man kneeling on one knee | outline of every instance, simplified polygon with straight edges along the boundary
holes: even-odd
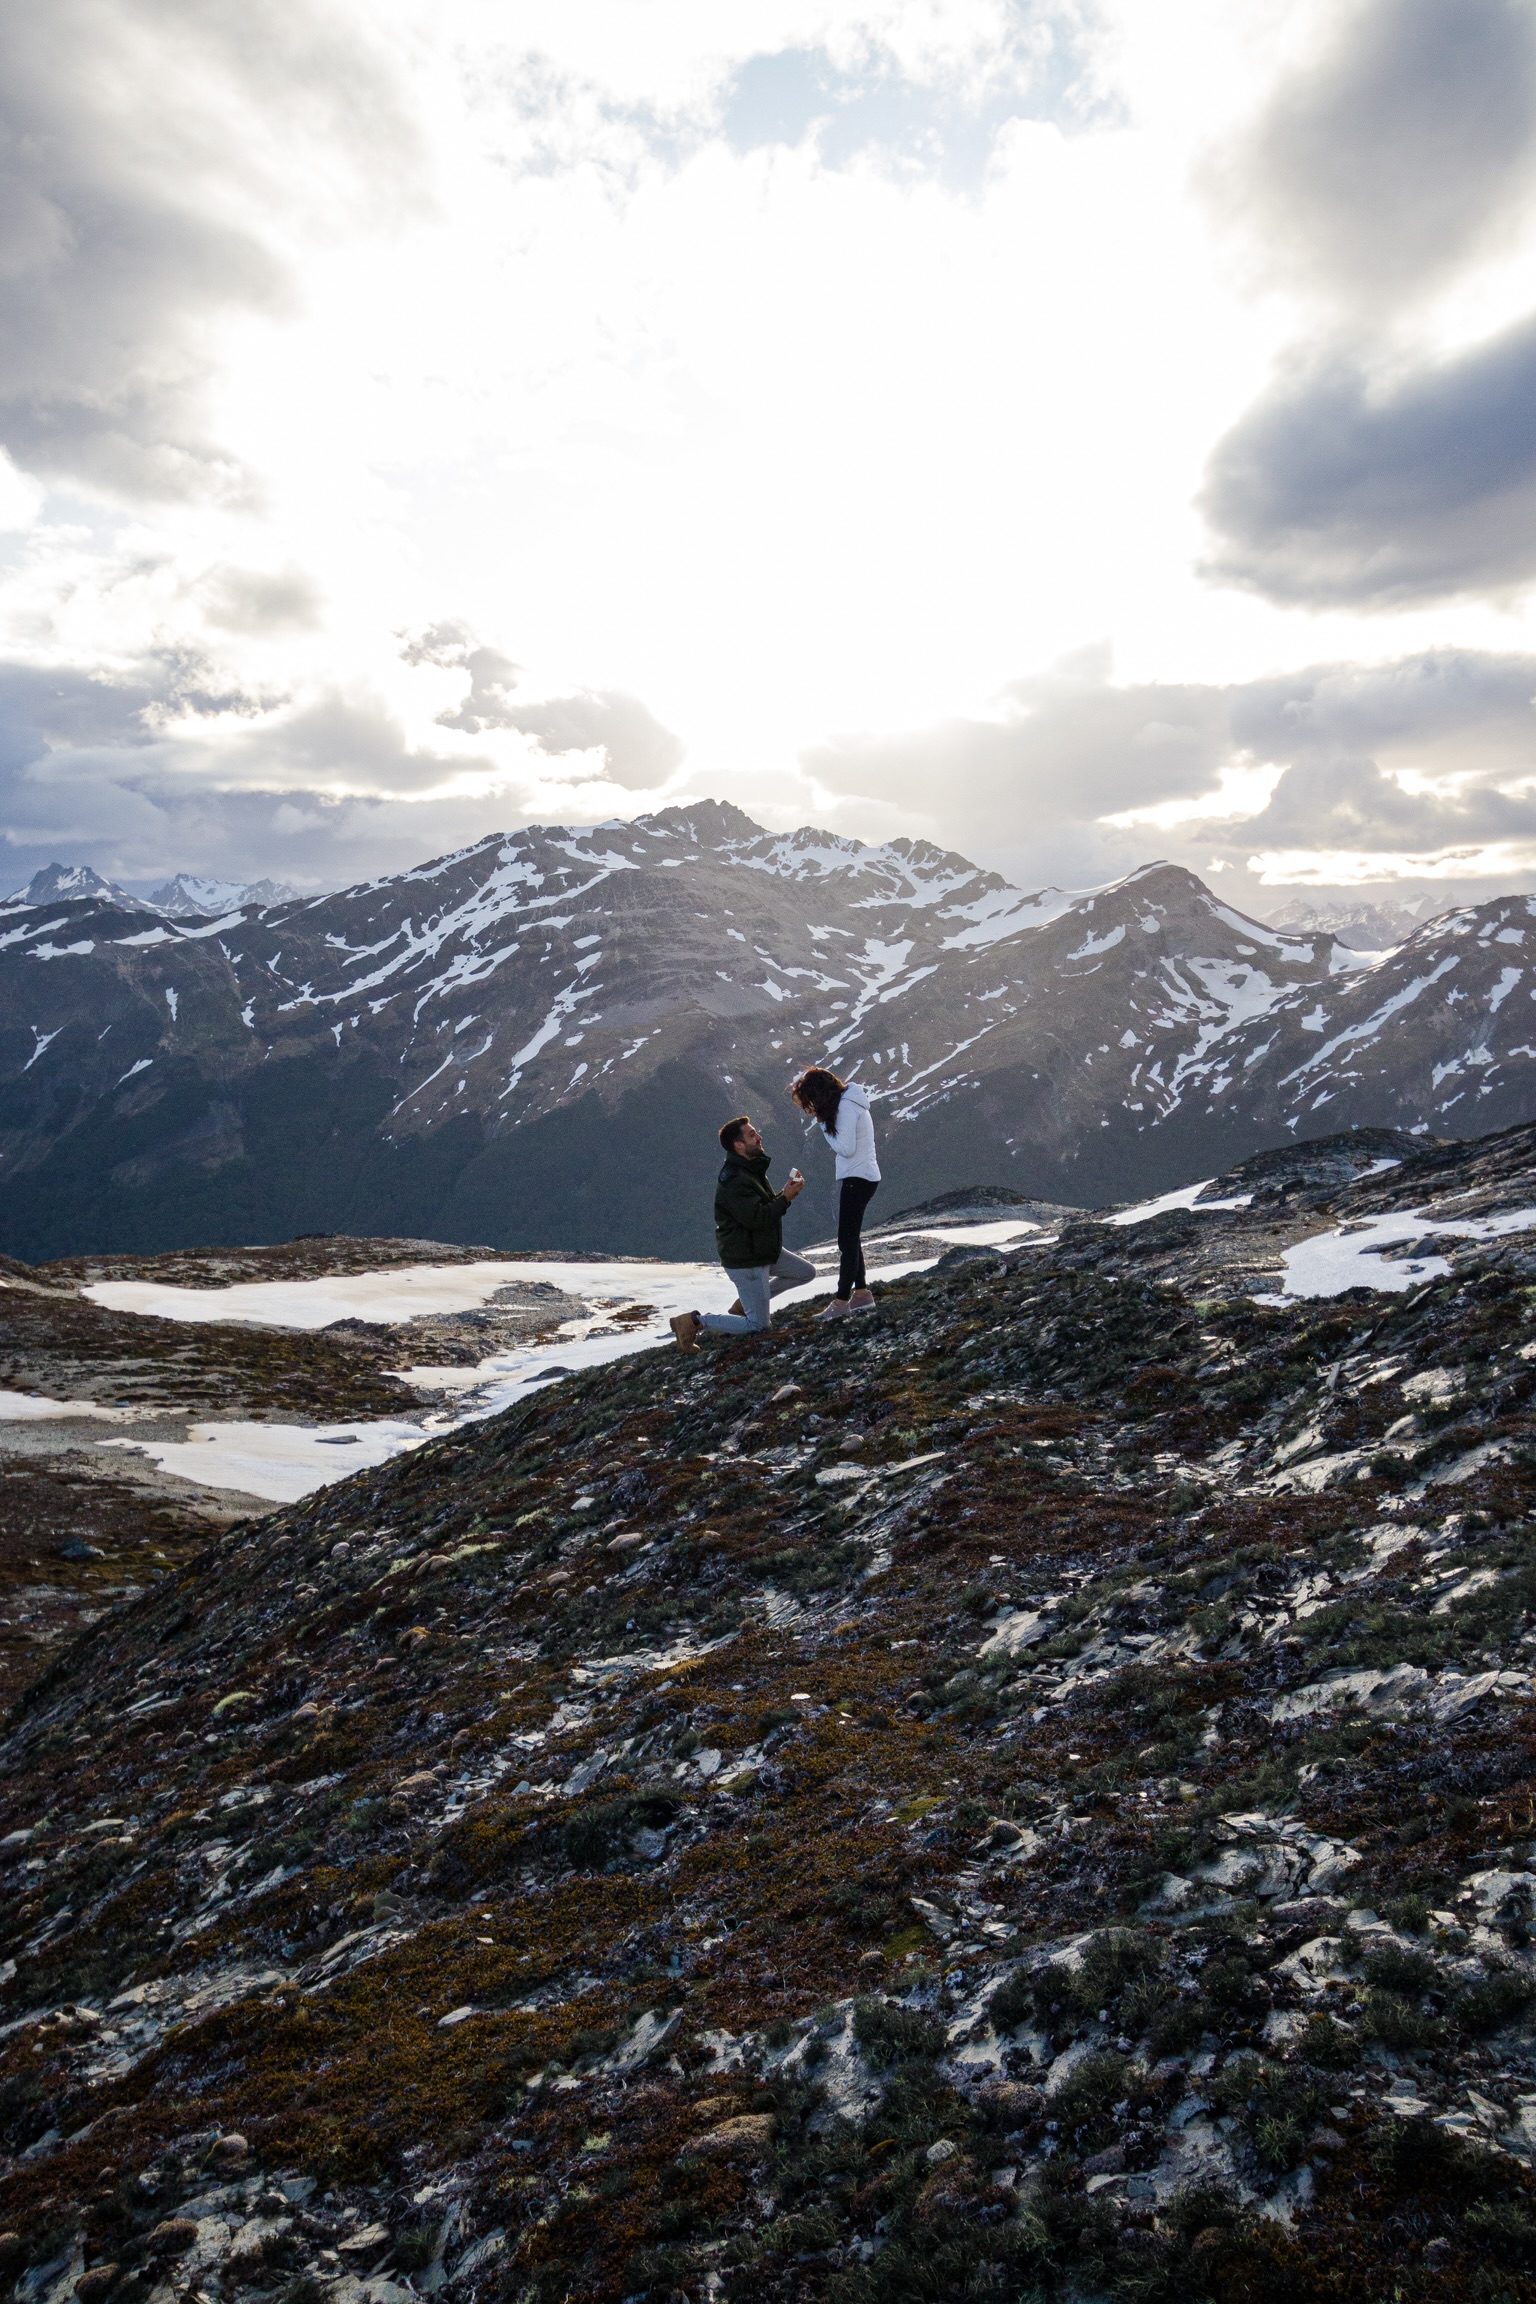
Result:
[[[775,1193],[766,1176],[770,1162],[759,1133],[744,1115],[728,1122],[718,1133],[724,1159],[715,1192],[715,1229],[720,1260],[737,1291],[737,1302],[729,1312],[718,1314],[680,1313],[669,1322],[681,1347],[695,1350],[701,1332],[730,1335],[759,1332],[769,1327],[771,1298],[816,1279],[815,1265],[783,1247],[782,1228],[785,1211],[805,1186],[799,1168],[793,1169],[783,1191]]]

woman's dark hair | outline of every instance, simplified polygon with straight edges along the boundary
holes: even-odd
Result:
[[[840,1077],[825,1067],[811,1067],[792,1085],[790,1093],[797,1104],[830,1131],[836,1128],[840,1103],[846,1084]]]
[[[722,1149],[728,1154],[735,1150],[741,1130],[750,1123],[748,1115],[741,1115],[726,1122],[718,1132],[718,1139]]]

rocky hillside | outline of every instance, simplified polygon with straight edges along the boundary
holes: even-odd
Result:
[[[790,1153],[799,1147],[783,1090],[796,1067],[823,1054],[876,1089],[891,1196],[910,1201],[986,1179],[1050,1200],[1094,1205],[1189,1181],[1280,1138],[1360,1124],[1469,1135],[1536,1116],[1536,1047],[1527,1018],[1531,900],[1513,897],[1424,924],[1387,956],[1244,919],[1183,870],[1156,865],[1107,890],[1025,895],[959,857],[907,840],[876,848],[813,830],[769,835],[736,810],[710,803],[621,824],[496,837],[402,876],[303,901],[232,905],[218,917],[160,917],[77,875],[0,908],[0,1247],[34,1261],[90,1250],[142,1251],[324,1231],[675,1255],[709,1252],[710,1133],[730,1110],[755,1105]],[[812,1230],[831,1229],[830,1174],[812,1159]]]
[[[957,1260],[882,1289],[876,1316],[619,1362],[222,1538],[76,1641],[12,1715],[3,1754],[0,2250],[26,2304],[613,2299],[1302,2299],[1536,2298],[1536,1129],[1458,1147],[1355,1136],[1260,1156],[1181,1206],[1064,1226],[1050,1245]]]

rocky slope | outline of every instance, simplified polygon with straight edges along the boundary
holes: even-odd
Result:
[[[0,1700],[9,1701],[34,1679],[59,1641],[201,1551],[212,1532],[250,1514],[253,1500],[166,1474],[132,1448],[146,1441],[183,1438],[199,1417],[234,1415],[296,1421],[420,1414],[423,1402],[388,1370],[399,1362],[398,1338],[386,1330],[308,1335],[216,1322],[196,1326],[111,1312],[85,1298],[78,1284],[96,1271],[40,1270],[0,1257]],[[293,1277],[320,1261],[314,1243],[258,1253],[243,1262]],[[221,1285],[216,1266],[236,1260],[209,1258],[198,1266],[202,1285]],[[376,1261],[413,1244],[355,1243]],[[100,1444],[105,1434],[126,1447],[108,1454]]]
[[[1291,2298],[1536,2297],[1536,1452],[1536,1129],[1461,1146],[1354,1136],[1259,1156],[1185,1206],[1063,1226],[1050,1244],[956,1262],[883,1289],[876,1317],[618,1363],[219,1540],[74,1643],[12,1715],[3,1754],[0,2250],[28,2303],[407,2304],[411,2295],[528,2299]]]
[[[714,803],[581,831],[535,828],[333,896],[151,922],[102,888],[0,907],[0,1246],[35,1261],[90,1247],[134,1252],[323,1230],[683,1255],[709,1252],[710,1133],[731,1108],[768,1113],[784,1151],[799,1148],[783,1091],[794,1068],[823,1054],[876,1088],[891,1196],[910,1201],[987,1178],[1050,1200],[1092,1205],[1187,1181],[1279,1138],[1362,1124],[1471,1135],[1536,1112],[1527,897],[1509,898],[1425,924],[1386,958],[1244,919],[1183,870],[1155,865],[1108,890],[1025,895],[959,857],[907,840],[876,848],[808,829],[783,838]],[[832,1228],[828,1167],[811,1159],[816,1231]]]

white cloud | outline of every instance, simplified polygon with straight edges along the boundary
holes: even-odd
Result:
[[[233,0],[59,0],[4,33],[12,183],[8,346],[0,357],[0,654],[0,829],[18,858],[64,840],[119,877],[257,870],[347,878],[527,817],[632,811],[685,782],[783,824],[819,815],[866,835],[920,830],[1029,878],[1099,878],[1166,844],[1241,881],[1249,858],[1502,858],[1523,854],[1532,628],[1526,282],[1516,259],[1533,157],[1526,11],[1513,0],[1469,0],[1448,66],[1431,0],[1307,0],[763,0],[763,5],[485,0],[298,0],[257,37]],[[1363,346],[1340,317],[1366,281],[1380,337]]]

